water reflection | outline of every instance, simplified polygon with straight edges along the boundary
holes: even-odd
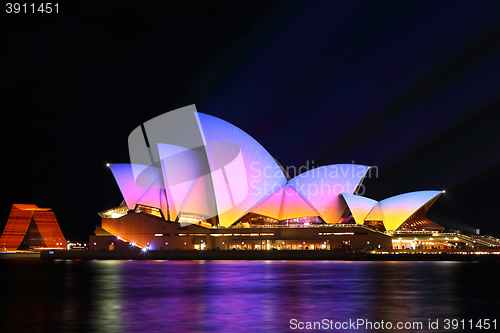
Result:
[[[426,326],[428,319],[465,318],[494,318],[500,311],[500,289],[496,287],[500,265],[487,263],[429,262],[253,261],[55,261],[23,260],[0,260],[0,332],[51,331],[76,332],[82,331],[109,332],[160,331],[165,332],[252,332],[256,331],[271,332],[289,331],[290,319],[294,318],[300,321],[320,321],[325,318],[337,321],[364,319],[372,321],[422,321]]]

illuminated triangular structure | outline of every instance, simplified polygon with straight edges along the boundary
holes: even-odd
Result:
[[[13,204],[10,215],[4,230],[0,238],[0,250],[9,251],[13,251],[17,250],[21,247],[27,249],[31,247],[42,248],[53,248],[66,249],[66,241],[61,231],[54,214],[50,208],[40,208],[35,205]],[[29,237],[34,235],[36,237]]]

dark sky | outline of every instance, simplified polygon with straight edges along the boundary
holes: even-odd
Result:
[[[132,2],[66,1],[60,4],[64,14],[48,19],[3,14],[1,25],[0,71],[2,113],[3,173],[2,200],[0,204],[0,230],[6,224],[12,203],[30,203],[53,208],[67,238],[85,241],[100,221],[97,212],[117,205],[123,200],[112,175],[104,164],[129,162],[127,140],[129,133],[140,124],[167,111],[195,103],[198,111],[224,119],[246,131],[264,146],[283,166],[300,166],[313,161],[315,166],[353,162],[378,167],[378,177],[365,180],[366,196],[379,200],[409,191],[443,189],[447,190],[428,212],[428,217],[447,227],[471,231],[475,228],[500,237],[499,198],[500,140],[500,1],[317,1],[313,2],[227,1]]]

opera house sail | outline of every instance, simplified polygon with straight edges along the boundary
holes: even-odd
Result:
[[[120,242],[146,249],[275,249],[317,249],[383,247],[391,247],[391,232],[406,230],[443,230],[441,226],[426,218],[425,213],[442,192],[438,191],[423,191],[403,194],[379,201],[357,195],[370,167],[354,164],[334,164],[311,169],[292,178],[264,147],[241,129],[219,118],[197,112],[193,105],[163,114],[144,123],[131,132],[128,141],[131,164],[108,164],[124,198],[120,206],[100,213],[102,222],[99,233],[89,244],[96,249],[114,249]]]

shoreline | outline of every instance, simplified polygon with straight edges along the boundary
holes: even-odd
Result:
[[[192,250],[152,250],[147,252],[126,250],[105,251],[85,250],[78,251],[72,250],[56,250],[52,251],[42,251],[40,254],[40,259],[45,260],[56,260],[60,259],[77,260],[329,260],[352,261],[481,261],[500,262],[500,254],[482,253],[478,254],[458,252],[436,253],[424,253],[420,252],[410,253],[368,253],[340,250],[312,250],[308,251],[286,250],[275,251],[271,250],[242,250],[238,251],[226,250],[206,250],[202,251]],[[22,253],[18,255],[22,258]]]

